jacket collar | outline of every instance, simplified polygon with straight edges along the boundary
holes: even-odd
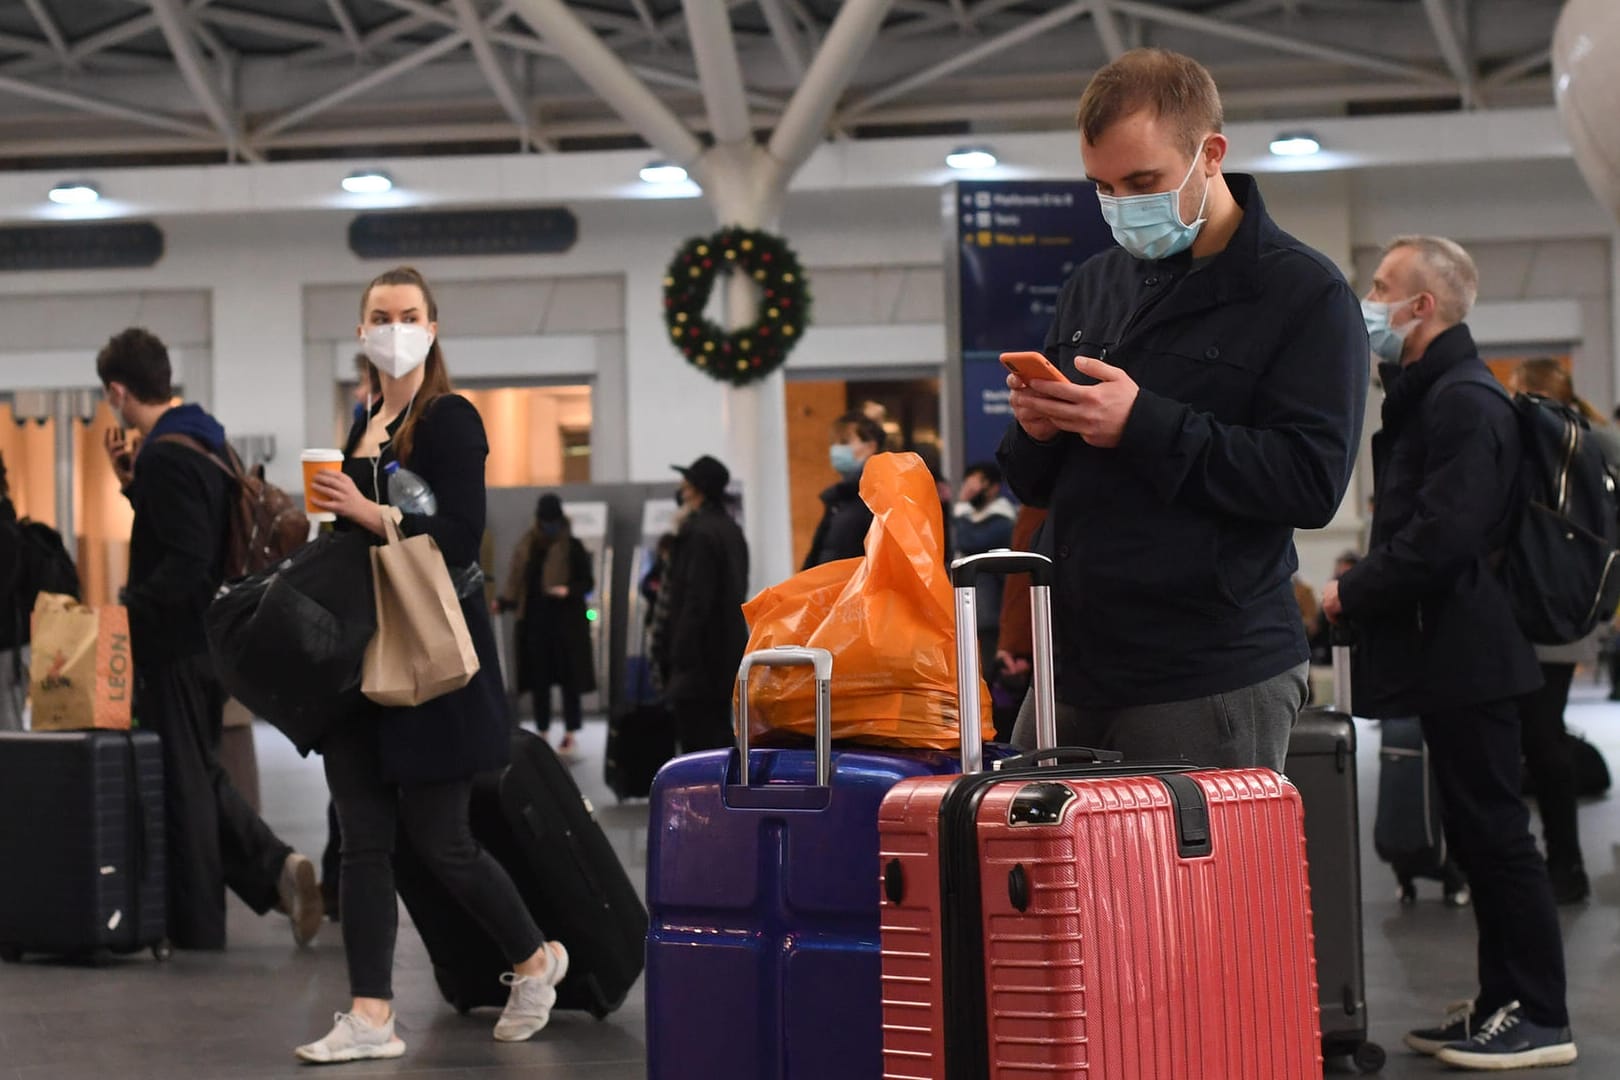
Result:
[[[1138,267],[1155,268],[1181,279],[1172,294],[1143,321],[1143,325],[1155,325],[1167,319],[1257,295],[1262,291],[1261,253],[1266,244],[1273,241],[1279,231],[1266,209],[1257,184],[1252,176],[1233,173],[1225,176],[1229,189],[1244,214],[1237,229],[1225,248],[1214,256],[1199,272],[1193,273],[1193,258],[1189,250],[1154,263],[1137,262]]]
[[[1416,362],[1406,368],[1396,369],[1391,364],[1380,367],[1384,379],[1386,395],[1382,410],[1383,423],[1386,428],[1397,428],[1416,408],[1439,379],[1464,362],[1477,357],[1478,350],[1466,324],[1458,324],[1439,335]]]

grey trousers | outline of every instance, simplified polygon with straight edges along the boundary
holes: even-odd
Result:
[[[1174,761],[1180,759],[1202,766],[1223,767],[1265,766],[1281,773],[1285,762],[1290,731],[1306,701],[1309,666],[1305,664],[1250,687],[1188,701],[1110,709],[1080,709],[1060,702],[1057,707],[1057,745],[1091,747],[1122,752],[1128,762]],[[1033,695],[1025,697],[1011,739],[1020,750],[1036,748]]]

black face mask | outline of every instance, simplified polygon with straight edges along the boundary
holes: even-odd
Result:
[[[981,491],[970,500],[970,505],[977,510],[984,510],[993,500],[992,492],[987,491]]]

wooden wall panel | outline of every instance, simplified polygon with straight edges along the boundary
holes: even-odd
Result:
[[[789,476],[795,567],[802,563],[808,551],[823,508],[819,496],[822,491],[837,480],[828,459],[832,424],[847,411],[847,384],[843,381],[793,381],[786,382],[786,398]]]

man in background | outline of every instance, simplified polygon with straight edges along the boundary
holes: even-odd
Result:
[[[160,735],[163,753],[170,941],[180,949],[222,949],[226,941],[225,886],[229,886],[258,914],[279,908],[291,917],[295,943],[306,945],[319,930],[323,905],[312,862],[276,837],[236,790],[219,763],[225,696],[210,667],[203,618],[224,577],[229,518],[238,492],[222,463],[227,438],[221,425],[198,405],[175,402],[170,361],[164,342],[143,329],[131,328],[113,337],[97,356],[97,373],[121,428],[107,433],[106,450],[133,509],[128,582],[122,597],[128,609],[135,673],[134,712],[142,727]],[[123,429],[133,429],[139,441],[132,444]]]

